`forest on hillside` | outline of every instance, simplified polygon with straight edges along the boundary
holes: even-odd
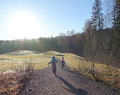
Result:
[[[85,60],[91,60],[94,64],[94,62],[98,62],[103,63],[108,65],[119,66],[120,68],[120,0],[106,0],[106,2],[103,13],[103,9],[101,0],[95,0],[95,1],[92,8],[92,14],[90,19],[86,21],[84,28],[82,33],[75,33],[75,31],[74,30],[68,31],[65,33],[61,33],[59,36],[55,37],[44,38],[40,37],[39,39],[30,39],[16,40],[12,40],[0,41],[0,54],[18,50],[32,50],[41,52],[45,52],[51,50],[53,50],[61,52],[74,53],[83,57],[87,59]]]

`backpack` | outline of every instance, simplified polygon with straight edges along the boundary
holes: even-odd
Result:
[[[56,60],[52,60],[51,64],[52,62],[52,66],[56,66]]]
[[[61,63],[64,64],[66,62],[63,60],[61,60]]]

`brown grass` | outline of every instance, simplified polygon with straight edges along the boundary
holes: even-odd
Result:
[[[26,63],[26,69],[25,70],[21,69],[20,71],[20,69],[13,72],[5,73],[2,72],[0,75],[0,95],[18,95],[18,93],[20,93],[25,87],[29,81],[31,77],[31,75],[32,75],[34,70],[33,65],[32,63]]]
[[[16,73],[2,74],[0,76],[0,95],[4,94],[2,95],[6,94],[4,95],[17,95],[20,91],[22,88],[24,84],[25,83],[20,83],[20,79],[22,78],[23,80],[24,73],[22,72],[14,72]]]
[[[81,74],[86,76],[92,79],[98,81],[96,82],[101,82],[107,85],[108,85],[114,89],[120,92],[120,69],[116,67],[108,66],[104,64],[100,63],[95,63],[95,68],[93,72],[92,65],[93,65],[92,62],[88,61],[87,61],[83,58],[74,54],[66,53],[64,53],[65,56],[64,57],[66,61],[68,66],[73,70],[79,71]]]
[[[108,66],[104,64],[95,63],[95,68],[93,73],[92,64],[92,62],[88,61],[87,61],[83,58],[74,54],[70,53],[61,53],[53,51],[50,51],[43,54],[39,54],[35,55],[36,54],[30,55],[25,55],[21,56],[17,55],[15,56],[7,55],[0,55],[0,70],[3,71],[9,70],[11,69],[13,70],[20,69],[16,72],[12,74],[0,74],[0,95],[2,95],[2,93],[6,94],[6,93],[10,95],[15,95],[23,88],[26,83],[25,80],[29,79],[30,77],[31,71],[28,70],[31,69],[36,69],[34,70],[42,69],[46,68],[48,63],[51,59],[52,56],[55,56],[60,59],[63,55],[66,62],[66,65],[70,67],[71,70],[75,70],[88,77],[99,82],[101,82],[105,84],[110,86],[116,90],[120,92],[120,69],[116,67]],[[22,60],[23,64],[17,65],[16,63],[20,61]],[[33,64],[34,62],[34,66],[32,67],[31,61]],[[24,71],[24,72],[20,70],[24,68]],[[23,60],[23,59],[25,59],[24,63]],[[26,69],[27,72],[25,72]],[[15,94],[12,94],[13,93]]]
[[[50,52],[45,53],[50,55],[48,56],[53,56],[53,55],[60,59],[63,57],[61,56],[57,56],[59,55],[63,55],[66,62],[66,65],[70,67],[71,70],[74,70],[80,72],[81,74],[86,76],[98,82],[101,82],[107,85],[108,85],[114,89],[120,92],[120,69],[116,67],[109,66],[101,63],[95,63],[95,67],[94,72],[92,68],[93,66],[92,62],[88,60],[86,60],[83,58],[77,55],[70,53],[60,53],[58,52],[52,51]]]

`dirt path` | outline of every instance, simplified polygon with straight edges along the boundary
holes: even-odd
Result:
[[[57,64],[57,76],[53,75],[52,71],[52,67],[50,66],[47,68],[43,70],[36,71],[35,70],[34,75],[30,81],[30,82],[23,92],[19,95],[120,95],[120,93],[118,93],[112,89],[100,83],[95,82],[86,77],[79,74],[75,72],[71,71],[67,68],[64,70],[62,70],[60,64],[61,66],[60,61]]]

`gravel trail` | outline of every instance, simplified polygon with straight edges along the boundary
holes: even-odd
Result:
[[[120,95],[120,93],[117,92],[105,85],[101,83],[98,83],[76,72],[70,71],[69,68],[65,68],[63,71],[61,68],[60,59],[59,62],[57,64],[57,73],[56,77],[52,72],[52,69],[51,64],[48,68],[41,70],[34,71],[34,75],[31,79],[29,83],[26,87],[25,90],[19,95]]]

